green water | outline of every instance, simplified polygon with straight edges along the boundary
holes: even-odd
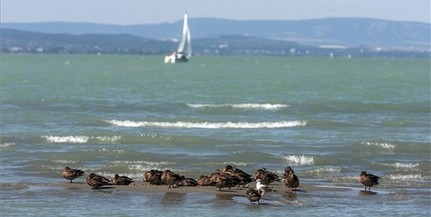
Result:
[[[308,192],[292,198],[279,194],[269,205],[258,209],[258,215],[283,215],[288,211],[296,215],[313,216],[318,209],[321,215],[351,215],[359,212],[375,212],[379,215],[429,215],[431,169],[430,158],[430,59],[355,58],[317,58],[197,56],[186,64],[164,64],[162,56],[72,55],[3,55],[1,66],[1,157],[2,173],[1,186],[2,210],[9,216],[21,216],[31,213],[51,214],[58,211],[57,200],[70,207],[76,205],[73,199],[78,196],[82,210],[65,209],[73,215],[93,214],[97,211],[92,204],[104,203],[104,197],[95,197],[92,191],[39,187],[66,181],[58,175],[64,166],[79,167],[88,173],[95,172],[109,177],[118,172],[139,181],[146,170],[153,169],[178,171],[190,177],[196,178],[230,163],[251,174],[262,166],[281,174],[287,165],[293,166],[302,183],[310,185],[333,186],[349,189],[342,192]],[[194,213],[212,213],[220,208],[227,212],[241,210],[240,216],[254,215],[257,211],[241,196],[227,201],[198,194],[166,196],[181,201],[181,205],[163,202],[164,195],[150,195],[144,192],[115,192],[128,206],[113,205],[108,211],[113,214],[138,215],[157,212],[166,215],[192,209]],[[382,177],[382,184],[375,188],[377,195],[365,198],[357,193],[363,188],[356,178],[361,170],[367,170]],[[384,204],[382,209],[376,211],[370,204]],[[11,190],[10,185],[26,187]],[[34,204],[40,200],[45,204]]]

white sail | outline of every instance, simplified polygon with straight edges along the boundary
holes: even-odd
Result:
[[[190,30],[188,26],[188,22],[187,15],[186,12],[184,15],[183,28],[181,40],[178,47],[177,51],[172,54],[165,57],[165,63],[174,63],[178,61],[181,62],[187,62],[189,58],[190,59],[192,51],[191,46],[191,37]]]
[[[183,28],[182,37],[180,43],[178,47],[177,52],[184,52],[184,49],[187,39],[188,24],[187,19],[187,14],[184,14]]]

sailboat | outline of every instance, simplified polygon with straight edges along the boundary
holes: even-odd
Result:
[[[166,56],[164,62],[167,63],[171,63],[186,62],[190,59],[191,55],[191,40],[190,31],[188,26],[187,13],[184,14],[183,29],[182,36],[178,49],[171,54]]]

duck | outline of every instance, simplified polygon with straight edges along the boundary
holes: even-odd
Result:
[[[253,174],[252,179],[255,180],[260,180],[262,184],[268,185],[271,183],[276,181],[281,182],[281,180],[279,176],[273,172],[269,171],[265,168],[261,168],[263,169],[259,169]]]
[[[371,187],[379,184],[378,180],[381,179],[381,178],[372,174],[367,174],[367,172],[366,171],[362,171],[358,177],[359,182],[363,184],[365,187],[365,189],[363,190],[367,191],[367,187],[368,187],[368,191],[371,191]]]
[[[211,179],[210,176],[205,175],[201,175],[198,179],[197,181],[198,185],[203,186],[213,186],[214,184]]]
[[[253,188],[249,188],[246,192],[246,197],[250,202],[251,205],[254,202],[258,202],[259,205],[260,203],[261,195],[259,191]]]
[[[169,170],[165,170],[162,174],[161,177],[161,181],[162,179],[163,183],[168,185],[168,188],[174,188],[174,186],[178,186],[178,183],[183,182],[181,181],[185,179],[184,177]]]
[[[237,177],[235,178],[239,180],[238,187],[238,189],[242,188],[246,188],[244,187],[253,181],[253,180],[250,174],[248,174],[242,170],[235,167],[235,166],[228,165],[221,171],[227,173],[232,176]]]
[[[292,188],[296,190],[296,189],[299,185],[299,181],[298,177],[294,174],[294,170],[290,167],[286,167],[284,176],[283,177],[283,181],[284,185],[290,189],[292,189]]]
[[[94,174],[96,173],[91,173],[86,179],[87,184],[93,188],[96,189],[101,187],[105,185],[112,185],[112,184],[106,177],[99,175]]]
[[[144,182],[148,182],[152,185],[159,185],[163,184],[163,181],[161,180],[161,176],[163,172],[164,171],[155,170],[151,170],[144,173],[143,180]]]
[[[178,183],[177,184],[178,186],[185,187],[194,187],[198,185],[198,183],[195,179],[191,178],[185,178]]]
[[[215,172],[210,175],[210,180],[212,184],[212,186],[214,186],[219,189],[220,192],[222,188],[229,188],[229,190],[233,187],[235,187],[239,182],[239,181],[236,177],[232,176],[227,173],[222,172],[217,169]]]
[[[133,182],[135,182],[132,179],[126,176],[120,176],[117,174],[116,173],[113,179],[111,179],[111,183],[114,185],[128,185],[132,183]]]
[[[79,177],[84,175],[84,171],[77,169],[72,169],[69,167],[65,167],[62,173],[62,177],[68,180],[70,180],[70,183],[72,183],[72,179],[73,180]]]

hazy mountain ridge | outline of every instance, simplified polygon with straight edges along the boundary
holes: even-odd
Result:
[[[379,46],[397,48],[413,48],[429,50],[430,44],[430,39],[431,25],[426,23],[393,21],[363,18],[331,18],[293,21],[267,20],[243,21],[208,18],[190,18],[189,23],[193,40],[201,38],[206,38],[223,35],[235,35],[250,36],[288,41],[317,46],[332,44],[350,47],[357,46]],[[173,23],[169,23],[134,25],[115,25],[103,24],[54,22],[48,23],[3,23],[1,28],[8,28],[45,33],[93,34],[129,34],[144,37],[149,39],[168,40],[179,38],[181,33],[182,25],[182,20]]]

